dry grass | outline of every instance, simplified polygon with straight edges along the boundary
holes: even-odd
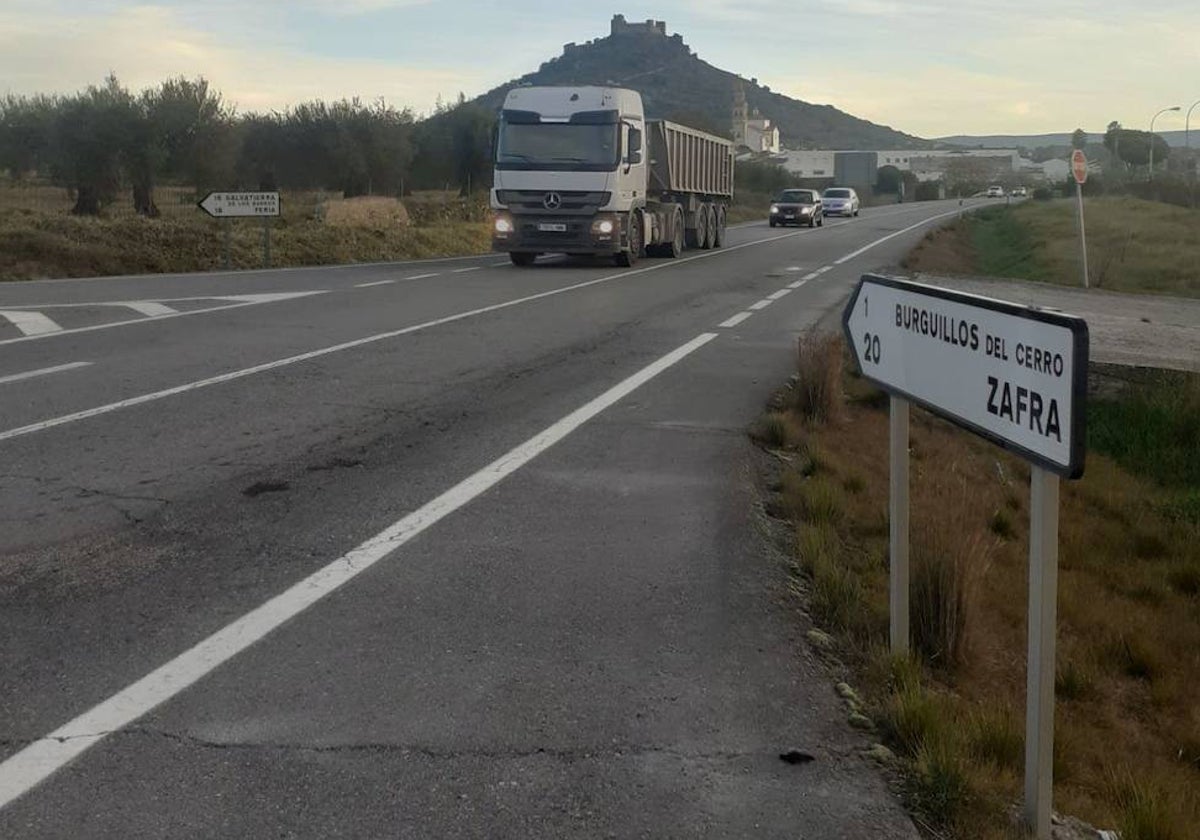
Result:
[[[337,227],[356,227],[373,230],[385,230],[395,227],[403,227],[409,225],[409,215],[404,205],[396,198],[363,196],[349,199],[337,199],[326,202],[324,206],[324,223]]]
[[[0,280],[217,270],[223,266],[222,234],[218,222],[199,215],[146,219],[131,215],[112,218],[83,218],[60,214],[0,210]],[[271,242],[272,266],[322,265],[402,260],[485,253],[490,247],[490,235],[486,223],[466,222],[422,226],[391,224],[329,224],[310,218],[293,218],[286,214],[272,223]],[[233,268],[259,268],[263,259],[263,227],[256,219],[231,222]]]
[[[905,267],[926,273],[1005,276],[1078,286],[1081,271],[1074,201],[1032,201],[1010,208],[996,207],[971,215],[925,237],[904,259]],[[1150,292],[1193,297],[1200,296],[1200,211],[1128,197],[1103,197],[1085,199],[1090,280],[1093,286],[1122,292]]]
[[[800,453],[778,484],[782,509],[796,522],[796,565],[813,619],[841,637],[846,658],[856,664],[877,725],[907,763],[907,798],[922,820],[949,838],[1014,837],[1007,815],[1021,796],[1027,582],[1028,468],[1002,451],[918,410],[912,417],[913,626],[917,659],[897,660],[884,654],[887,620],[887,420],[884,402],[860,378],[844,373],[833,421],[804,420],[790,400],[780,423],[789,427],[789,447]],[[1168,513],[1177,491],[1093,451],[1083,480],[1062,485],[1055,775],[1055,808],[1134,838],[1196,838],[1200,813],[1200,706],[1194,698],[1200,675],[1200,521]]]

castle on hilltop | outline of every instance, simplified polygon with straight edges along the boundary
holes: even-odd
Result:
[[[628,23],[623,14],[614,14],[611,23],[611,36],[635,34],[646,34],[666,36],[666,21],[647,20],[643,23]]]

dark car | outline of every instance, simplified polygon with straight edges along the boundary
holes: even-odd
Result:
[[[802,189],[788,189],[781,192],[773,202],[770,208],[769,223],[771,227],[787,224],[806,224],[810,227],[823,225],[823,206],[820,194],[814,190]]]

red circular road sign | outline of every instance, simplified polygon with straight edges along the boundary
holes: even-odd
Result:
[[[1077,149],[1073,151],[1071,158],[1071,168],[1075,181],[1079,184],[1085,183],[1087,179],[1087,160],[1082,150]]]

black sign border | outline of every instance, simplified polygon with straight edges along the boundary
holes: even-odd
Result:
[[[1089,360],[1089,332],[1087,322],[1079,317],[902,279],[873,274],[864,274],[860,278],[843,313],[842,324],[844,336],[862,377],[888,393],[904,398],[968,431],[984,438],[1038,466],[1068,479],[1077,479],[1083,476],[1086,456],[1086,437],[1087,391]],[[849,325],[851,315],[864,286],[867,282],[1065,328],[1071,331],[1075,364],[1071,385],[1072,415],[1069,463],[1064,465],[1051,460],[953,413],[870,376],[865,370],[860,360],[860,355]]]

